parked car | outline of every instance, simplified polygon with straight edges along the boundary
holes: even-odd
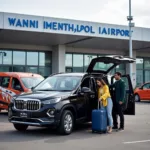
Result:
[[[113,69],[118,65],[128,63],[132,63],[136,61],[134,59],[120,56],[109,56],[107,57],[101,57],[93,59],[89,65],[86,73],[60,73],[52,75],[43,81],[33,89],[32,93],[26,94],[22,94],[13,98],[9,106],[9,120],[14,126],[16,130],[21,131],[25,131],[29,126],[54,127],[62,134],[69,135],[73,130],[74,126],[78,123],[83,123],[91,121],[91,114],[92,110],[97,108],[97,101],[98,97],[97,92],[96,77],[102,77],[106,81],[108,85],[114,83],[114,77],[109,75],[109,72]],[[135,107],[134,94],[132,85],[131,80],[129,75],[123,75],[122,78],[126,80],[128,86],[126,88],[126,95],[127,107],[125,111],[125,115],[135,115]],[[109,89],[111,90],[112,100],[115,97],[115,93],[114,89]]]
[[[31,91],[31,88],[35,86],[43,80],[45,80],[44,79],[41,75],[29,73],[25,73],[11,72],[0,72],[0,111],[6,109],[7,111],[8,107],[9,103],[10,103],[11,97],[17,94],[29,92]]]
[[[134,90],[135,100],[137,102],[141,102],[139,101],[145,100],[149,101],[150,99],[150,82],[146,83],[145,82],[142,86],[138,87]]]

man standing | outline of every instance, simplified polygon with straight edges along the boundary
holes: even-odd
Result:
[[[120,126],[119,131],[123,131],[124,129],[124,118],[123,109],[125,105],[125,83],[121,78],[121,74],[120,72],[116,72],[114,76],[114,77],[116,80],[116,82],[112,85],[110,86],[115,88],[115,98],[113,104],[114,102],[113,107],[113,114],[112,112],[113,117],[113,121],[114,127],[112,128],[118,130],[118,123],[117,118],[119,114],[120,120]]]

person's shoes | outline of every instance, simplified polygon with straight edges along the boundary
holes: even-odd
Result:
[[[112,127],[109,127],[108,132],[108,133],[112,133]]]
[[[115,127],[111,128],[114,130],[118,130],[118,127],[113,126]]]
[[[124,128],[119,128],[118,131],[124,131]]]

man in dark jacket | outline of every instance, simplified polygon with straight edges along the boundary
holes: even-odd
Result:
[[[124,117],[123,110],[125,103],[125,92],[126,94],[125,87],[125,83],[121,78],[121,74],[120,72],[116,72],[114,76],[116,80],[116,82],[112,85],[110,86],[115,88],[115,98],[113,102],[113,121],[114,125],[113,129],[117,129],[118,131],[118,123],[117,118],[119,114],[120,120],[120,126],[119,130],[122,131],[124,130]]]

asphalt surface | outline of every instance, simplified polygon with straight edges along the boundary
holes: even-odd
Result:
[[[136,116],[126,116],[125,121],[126,123],[124,132],[117,132],[115,131],[111,134],[92,134],[90,130],[91,125],[83,125],[74,131],[71,135],[67,136],[62,136],[58,135],[53,131],[47,129],[31,127],[24,133],[20,133],[14,130],[13,125],[7,121],[7,113],[1,113],[0,116],[0,150],[18,150],[16,149],[23,150],[59,150],[92,150],[96,149],[113,150],[150,150],[150,102],[144,103],[136,103]]]

